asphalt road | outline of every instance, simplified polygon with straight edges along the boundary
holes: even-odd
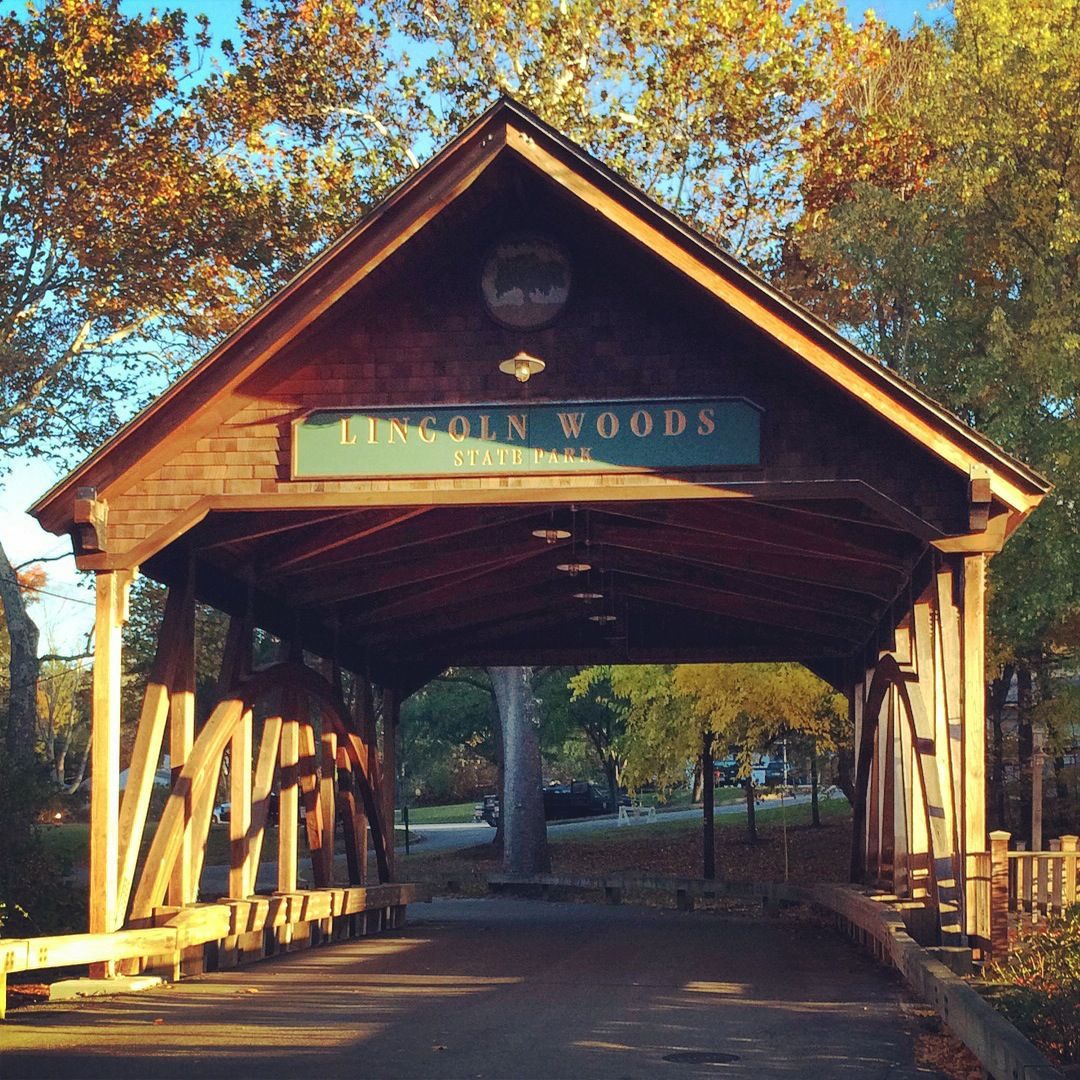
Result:
[[[939,1075],[913,1065],[913,1044],[918,1023],[897,980],[829,928],[798,921],[722,917],[635,908],[502,900],[455,900],[410,908],[410,925],[397,936],[334,945],[124,998],[17,1010],[0,1029],[0,1074],[7,1080],[169,1078],[288,1080],[306,1076],[325,1078],[594,1078],[598,1080],[678,1080],[697,1077],[903,1080]]]

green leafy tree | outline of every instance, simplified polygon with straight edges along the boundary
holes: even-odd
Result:
[[[786,283],[805,301],[853,335],[883,361],[945,403],[963,419],[1051,478],[1056,490],[990,566],[988,713],[991,719],[994,799],[999,826],[1007,827],[1001,714],[1013,675],[1021,685],[1020,765],[1026,769],[1030,758],[1032,708],[1057,693],[1080,648],[1080,421],[1076,410],[1080,364],[1080,163],[1074,150],[1080,123],[1080,4],[1075,0],[1037,0],[1019,7],[996,0],[954,0],[953,20],[866,62],[821,117],[816,138],[831,154],[833,173],[855,177],[854,183],[826,185],[808,171],[804,187],[806,212],[788,236]],[[1022,805],[1022,828],[1030,818],[1029,806]],[[889,93],[865,92],[876,85]]]
[[[6,458],[43,453],[65,462],[113,434],[123,417],[182,370],[416,162],[411,149],[415,115],[402,90],[386,23],[353,5],[317,0],[298,6],[280,1],[242,6],[236,37],[221,47],[225,63],[215,72],[200,72],[211,39],[204,18],[190,35],[182,11],[129,17],[115,0],[52,0],[0,18],[0,446]],[[37,665],[36,628],[21,603],[12,566],[0,549],[0,597],[11,642],[11,694],[7,736],[11,754],[32,757]]]

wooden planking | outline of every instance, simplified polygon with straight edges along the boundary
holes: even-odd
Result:
[[[260,570],[265,573],[278,574],[300,564],[306,564],[339,549],[388,530],[431,512],[430,507],[416,507],[403,511],[364,511],[347,517],[326,528],[321,528],[316,535],[282,547],[275,543],[276,556],[260,564]]]
[[[261,513],[257,511],[249,511],[221,516],[217,511],[191,530],[191,540],[194,550],[209,551],[215,548],[249,543],[301,529],[321,529],[331,522],[353,517],[355,511],[348,510],[311,514],[301,511]]]
[[[496,542],[494,534],[488,538],[488,547],[479,553],[474,545],[461,552],[446,552],[434,541],[426,555],[387,566],[363,563],[350,573],[339,567],[308,577],[304,589],[296,591],[297,598],[302,597],[305,605],[315,606],[337,604],[401,590],[399,596],[427,595],[433,582],[475,572],[485,567],[500,567],[518,555],[531,558],[539,553],[540,540]],[[543,548],[549,553],[566,552],[571,545],[564,541]],[[383,603],[391,598],[380,596]]]
[[[887,504],[906,522],[913,517],[865,481],[848,478],[833,479],[774,476],[769,479],[733,479],[729,476],[672,473],[661,475],[618,475],[518,478],[467,478],[427,481],[407,480],[309,484],[302,490],[295,484],[285,489],[231,495],[193,493],[182,509],[167,509],[145,537],[123,552],[77,556],[77,565],[83,570],[104,570],[147,562],[153,555],[196,526],[212,511],[340,511],[352,508],[383,508],[399,506],[468,507],[562,506],[586,501],[593,504],[649,501],[716,500],[808,500],[811,504],[831,498],[853,498],[872,506]],[[912,535],[922,536],[930,526],[912,520]],[[139,511],[139,516],[152,517],[150,510]]]
[[[821,519],[806,525],[793,515],[773,507],[747,503],[736,505],[725,504],[719,509],[709,504],[684,503],[671,508],[664,506],[602,507],[599,512],[603,516],[621,518],[661,526],[665,529],[752,541],[767,548],[829,556],[839,556],[876,565],[904,566],[915,550],[910,538],[879,532],[869,535],[860,526],[850,522],[834,523]]]

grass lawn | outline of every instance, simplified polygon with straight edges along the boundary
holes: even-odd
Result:
[[[428,824],[461,823],[472,822],[475,801],[454,804],[409,808],[409,817],[410,827]],[[397,810],[396,821],[401,824],[401,811]]]
[[[69,862],[73,867],[88,864],[89,823],[77,822],[57,825],[42,826],[39,833],[44,847],[47,852]]]
[[[784,877],[783,819],[787,822],[789,880],[795,882],[846,881],[850,863],[851,811],[845,799],[821,803],[821,828],[809,826],[809,806],[757,809],[759,841],[753,846],[746,841],[745,815],[726,815],[716,818],[716,866],[719,879],[743,881],[781,881]],[[550,833],[549,850],[553,871],[594,875],[622,872],[701,877],[701,824],[696,821],[666,821],[662,818],[653,823],[640,823],[628,828],[609,828],[562,838]],[[450,891],[473,895],[486,895],[485,875],[501,869],[501,860],[492,843],[449,853],[424,853],[422,848],[408,857],[398,856],[398,871],[400,879],[429,882],[438,891]]]
[[[660,809],[688,809],[696,805],[702,804],[692,802],[692,791],[687,788],[681,788],[664,796],[654,793],[644,793],[633,797],[635,802],[639,802],[642,806],[655,806]],[[717,786],[714,790],[714,804],[718,806],[740,801],[744,798],[743,790],[737,787]]]

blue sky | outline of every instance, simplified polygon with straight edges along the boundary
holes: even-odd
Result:
[[[70,540],[42,532],[24,509],[57,480],[56,471],[43,461],[19,462],[13,474],[3,479],[0,491],[0,537],[13,563],[70,552]],[[42,597],[34,609],[34,616],[42,630],[42,651],[64,651],[79,648],[92,621],[92,594],[76,573],[71,558],[47,565],[50,591],[73,598]],[[171,3],[152,3],[145,0],[122,0],[121,9],[130,14],[145,13],[152,8],[182,8],[193,15],[202,12],[210,16],[212,34],[219,39],[232,34],[241,0],[183,0]],[[857,21],[868,10],[902,30],[909,30],[917,18],[930,22],[945,15],[944,3],[940,0],[917,2],[910,0],[879,0],[875,3],[851,3],[849,9],[852,19]],[[26,0],[0,0],[0,13],[26,13]]]

